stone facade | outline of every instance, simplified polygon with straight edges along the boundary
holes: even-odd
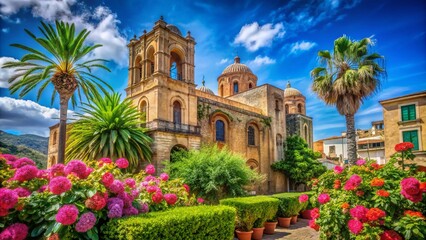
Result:
[[[413,151],[416,156],[415,160],[418,165],[422,166],[423,170],[426,170],[426,91],[419,92],[395,98],[379,101],[383,108],[384,126],[385,151],[386,159],[389,159],[392,154],[395,153],[394,147],[396,144],[408,140],[404,139],[404,132],[410,132],[414,133],[412,136],[412,140],[417,142],[418,149]],[[402,109],[409,106],[413,106],[414,111],[412,117],[408,119],[403,119],[402,113]]]

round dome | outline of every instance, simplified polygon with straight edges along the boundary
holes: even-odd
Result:
[[[288,82],[287,85],[286,89],[284,91],[284,97],[291,97],[302,96],[303,98],[303,94],[300,91],[296,89],[291,87],[290,82]]]
[[[174,26],[176,25],[169,24],[165,26],[167,27],[167,28],[173,32],[181,36],[182,36],[182,34],[178,27]]]
[[[240,59],[237,55],[234,59],[234,63],[228,66],[223,70],[222,74],[232,73],[243,72],[252,73],[251,69],[246,65],[240,63]]]
[[[198,87],[197,89],[203,92],[204,92],[214,95],[214,92],[210,89],[205,86],[200,86],[202,87]]]

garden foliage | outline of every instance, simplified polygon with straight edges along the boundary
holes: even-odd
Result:
[[[269,219],[272,219],[275,215],[278,209],[279,201],[274,198],[266,196],[252,196],[254,197],[231,198],[219,200],[221,205],[226,205],[234,207],[237,209],[237,218],[236,227],[243,231],[250,231],[254,227],[258,228],[263,227],[264,223]]]
[[[284,174],[295,182],[295,184],[306,183],[313,178],[318,177],[326,171],[326,167],[321,164],[317,159],[317,156],[313,150],[309,148],[307,144],[304,139],[297,135],[288,137],[285,143],[284,150],[285,148],[285,158],[271,165],[274,170],[283,172]]]
[[[232,240],[234,235],[235,209],[227,206],[198,206],[194,207],[179,207],[166,211],[149,213],[144,215],[134,216],[127,218],[115,219],[109,222],[102,230],[102,235],[104,239],[121,239],[125,240],[130,239],[152,240],[165,239],[212,240],[220,239],[223,240]]]
[[[247,166],[243,157],[232,152],[226,148],[220,149],[215,145],[201,147],[201,150],[190,150],[189,152],[175,156],[175,161],[171,163],[166,163],[166,171],[173,177],[182,178],[191,188],[196,194],[212,202],[217,203],[221,198],[244,196],[246,195],[246,187],[259,183],[264,179],[257,172],[253,171]]]
[[[426,209],[426,174],[422,172],[417,172],[412,168],[408,169],[399,167],[397,163],[401,155],[410,156],[411,148],[400,149],[400,144],[395,149],[400,152],[384,165],[379,165],[373,161],[358,160],[355,166],[343,168],[339,166],[335,167],[333,171],[329,171],[313,182],[313,188],[316,192],[314,196],[320,207],[313,210],[313,219],[309,225],[320,232],[321,239],[422,239],[426,239],[426,223],[425,219]]]
[[[277,213],[277,217],[290,217],[298,215],[300,211],[301,211],[305,210],[308,204],[308,201],[299,201],[300,196],[305,195],[309,195],[307,196],[314,194],[311,192],[295,192],[291,193],[281,193],[273,195],[271,196],[278,199],[279,200],[279,204]]]
[[[18,239],[47,237],[51,239],[63,238],[68,239],[98,239],[101,226],[105,224],[112,219],[155,211],[163,210],[176,206],[186,206],[198,203],[195,198],[189,194],[189,187],[179,179],[169,180],[169,176],[164,173],[157,177],[153,176],[155,169],[153,165],[148,165],[145,170],[137,174],[125,173],[125,169],[129,167],[129,162],[123,158],[113,161],[108,158],[104,158],[86,163],[78,160],[72,160],[67,165],[57,164],[46,170],[41,170],[37,168],[32,160],[25,158],[18,159],[10,155],[0,155],[0,229],[4,229],[0,234],[0,239]],[[202,198],[197,201],[202,203]]]

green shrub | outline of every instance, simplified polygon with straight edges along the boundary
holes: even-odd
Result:
[[[234,224],[236,214],[233,208],[225,206],[197,206],[195,207],[179,207],[163,212],[154,212],[143,215],[134,216],[126,218],[113,219],[106,224],[102,229],[103,239],[117,239],[134,240],[138,239],[149,240],[149,239],[156,240],[193,239],[198,239],[202,240],[207,239],[227,240],[225,239],[233,240]]]
[[[287,193],[281,193],[273,195],[271,196],[275,198],[276,198],[280,201],[277,213],[278,218],[279,217],[289,217],[300,214],[299,213],[299,212],[306,209],[309,201],[302,203],[299,202],[299,197],[303,194],[307,194],[308,196],[312,196],[313,192],[289,192]]]
[[[220,199],[228,197],[237,197],[246,195],[246,191],[245,187],[251,185],[259,183],[263,178],[256,172],[251,170],[246,164],[246,160],[241,156],[232,152],[226,148],[220,149],[215,145],[202,147],[200,150],[191,150],[186,154],[179,154],[174,157],[174,162],[165,162],[166,170],[172,178],[182,178],[191,187],[191,191],[202,197],[210,202],[217,203]]]
[[[279,200],[266,196],[253,196],[255,197],[234,198],[230,198],[221,200],[220,203],[223,205],[234,206],[237,210],[237,228],[238,228],[244,231],[250,231],[254,227],[263,227],[263,225],[268,219],[272,219],[275,215],[278,209]]]

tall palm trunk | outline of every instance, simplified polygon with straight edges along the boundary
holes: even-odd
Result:
[[[65,159],[66,138],[67,118],[67,112],[68,108],[69,96],[62,96],[64,95],[60,96],[60,116],[59,131],[58,152],[58,159],[57,163],[64,163]]]
[[[357,159],[357,155],[356,136],[355,127],[354,114],[349,114],[345,115],[346,120],[347,134],[346,132],[347,142],[347,151],[348,159],[350,164],[353,165],[356,163]]]

